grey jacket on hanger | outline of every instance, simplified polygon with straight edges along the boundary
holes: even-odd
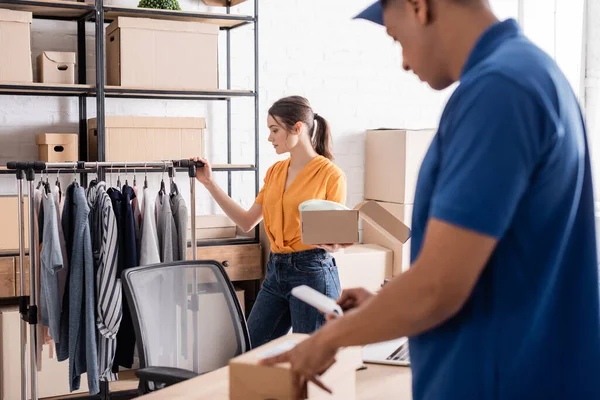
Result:
[[[90,210],[86,200],[84,189],[77,185],[72,190],[73,197],[71,205],[66,202],[65,207],[72,206],[67,217],[69,222],[67,226],[71,224],[73,236],[67,239],[67,245],[71,244],[71,253],[69,279],[67,290],[68,296],[68,307],[63,310],[63,315],[61,319],[61,334],[58,346],[58,357],[59,361],[65,360],[65,354],[69,360],[69,382],[71,391],[79,390],[81,374],[87,373],[88,386],[89,392],[93,395],[99,393],[99,376],[96,335],[95,306],[94,266],[89,223],[89,216]],[[72,232],[69,226],[66,232]],[[63,214],[67,213],[66,207]],[[67,193],[71,192],[68,187]]]
[[[168,194],[160,192],[156,199],[155,205],[157,221],[157,228],[159,248],[159,253],[161,258],[161,262],[173,262],[179,253],[177,235],[177,229],[175,224]]]
[[[171,204],[171,208],[177,232],[178,254],[174,258],[175,261],[187,260],[187,229],[188,213],[185,201],[182,195],[178,193],[178,194],[170,197]]]

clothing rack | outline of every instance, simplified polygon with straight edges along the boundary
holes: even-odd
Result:
[[[29,275],[30,297],[25,296],[25,284],[24,279],[20,280],[19,312],[21,316],[20,331],[21,377],[21,400],[38,400],[37,364],[37,344],[38,304],[39,300],[36,291],[37,279],[35,267],[38,255],[33,246],[35,242],[35,228],[34,183],[36,173],[42,173],[49,170],[86,171],[83,173],[94,172],[103,175],[104,170],[116,168],[123,169],[134,168],[155,169],[164,171],[168,169],[171,179],[175,168],[187,168],[190,181],[191,215],[191,240],[192,260],[196,260],[197,254],[196,225],[196,190],[195,186],[196,169],[205,165],[201,162],[197,162],[189,160],[172,160],[166,161],[131,162],[64,162],[60,163],[34,162],[7,162],[7,168],[16,172],[18,203],[19,249],[19,269],[21,277],[25,277],[24,264],[25,251],[24,246],[25,241],[24,230],[23,180],[27,180],[28,186],[29,242],[30,277]],[[27,324],[30,329],[30,365],[26,356],[27,340]],[[194,341],[194,366],[198,364],[199,356],[198,344]],[[198,314],[194,312],[193,324],[196,330],[198,325]],[[193,276],[193,287],[197,287],[197,278],[195,270]],[[28,397],[28,382],[31,393]],[[30,366],[30,374],[27,373]]]

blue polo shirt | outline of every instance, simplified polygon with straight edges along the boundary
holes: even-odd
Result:
[[[410,339],[414,399],[474,400],[497,399],[523,400],[574,399],[600,399],[600,312],[592,182],[586,133],[578,103],[566,79],[553,60],[524,37],[514,19],[492,25],[480,38],[466,63],[458,86],[443,112],[438,131],[424,160],[419,174],[412,225],[412,261],[418,257],[423,241],[427,220],[434,218],[496,238],[499,242],[465,305],[455,316],[433,329]]]

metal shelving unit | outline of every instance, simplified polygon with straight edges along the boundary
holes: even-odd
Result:
[[[98,149],[97,160],[106,161],[105,136],[105,99],[117,98],[180,100],[225,101],[227,105],[227,165],[214,165],[213,171],[227,173],[227,191],[230,196],[232,192],[232,172],[254,172],[255,196],[259,190],[259,136],[258,24],[258,0],[251,0],[254,4],[254,16],[232,14],[229,1],[224,13],[213,13],[143,9],[111,5],[104,5],[104,0],[73,1],[59,0],[0,0],[0,8],[32,12],[34,19],[69,21],[77,23],[77,50],[78,84],[66,85],[35,83],[28,84],[0,82],[0,95],[78,97],[79,119],[79,161],[87,161],[87,105],[89,98],[95,98],[98,136]],[[199,22],[217,24],[226,36],[226,88],[208,91],[188,90],[153,90],[138,88],[107,86],[105,72],[105,23],[109,23],[119,16],[136,17]],[[252,98],[254,102],[254,123],[255,157],[253,165],[232,165],[232,103],[233,98]],[[231,31],[247,25],[254,25],[254,89],[244,91],[231,89]],[[94,22],[95,38],[96,85],[88,84],[86,80],[86,23]],[[238,237],[234,239],[200,240],[195,244],[199,247],[208,246],[259,243],[260,230],[257,226],[252,237]],[[101,393],[95,396],[68,397],[72,399],[119,399],[131,398],[133,391],[122,391],[111,393],[108,382],[101,382]],[[0,175],[14,173],[14,171],[0,169]],[[112,172],[111,168],[103,168],[101,173]],[[144,169],[135,169],[139,174]]]

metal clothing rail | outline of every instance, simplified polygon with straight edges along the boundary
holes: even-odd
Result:
[[[57,163],[35,162],[7,162],[7,169],[15,171],[17,183],[19,239],[19,271],[21,277],[25,277],[24,264],[25,255],[23,187],[23,179],[28,182],[29,248],[30,271],[29,278],[29,299],[25,294],[25,284],[24,279],[20,279],[19,312],[21,316],[20,327],[21,383],[21,400],[38,400],[37,360],[37,339],[38,309],[38,302],[37,294],[35,289],[39,278],[36,274],[36,265],[39,261],[37,251],[34,251],[35,237],[35,226],[34,183],[36,173],[42,173],[48,170],[81,170],[92,171],[107,167],[112,168],[187,168],[190,181],[190,193],[191,215],[196,216],[196,189],[195,185],[196,169],[205,165],[201,162],[196,162],[189,160],[173,160],[167,161],[132,162],[75,162]],[[197,256],[196,223],[196,218],[191,217],[191,232],[192,260],[196,260]],[[27,324],[30,328],[30,377],[29,381],[31,394],[27,391],[28,364],[26,355],[27,341]],[[196,342],[194,342],[194,366],[196,366],[199,358],[199,350]],[[197,276],[194,270],[193,279],[193,287],[197,287]],[[194,326],[197,327],[197,316],[194,312]]]

